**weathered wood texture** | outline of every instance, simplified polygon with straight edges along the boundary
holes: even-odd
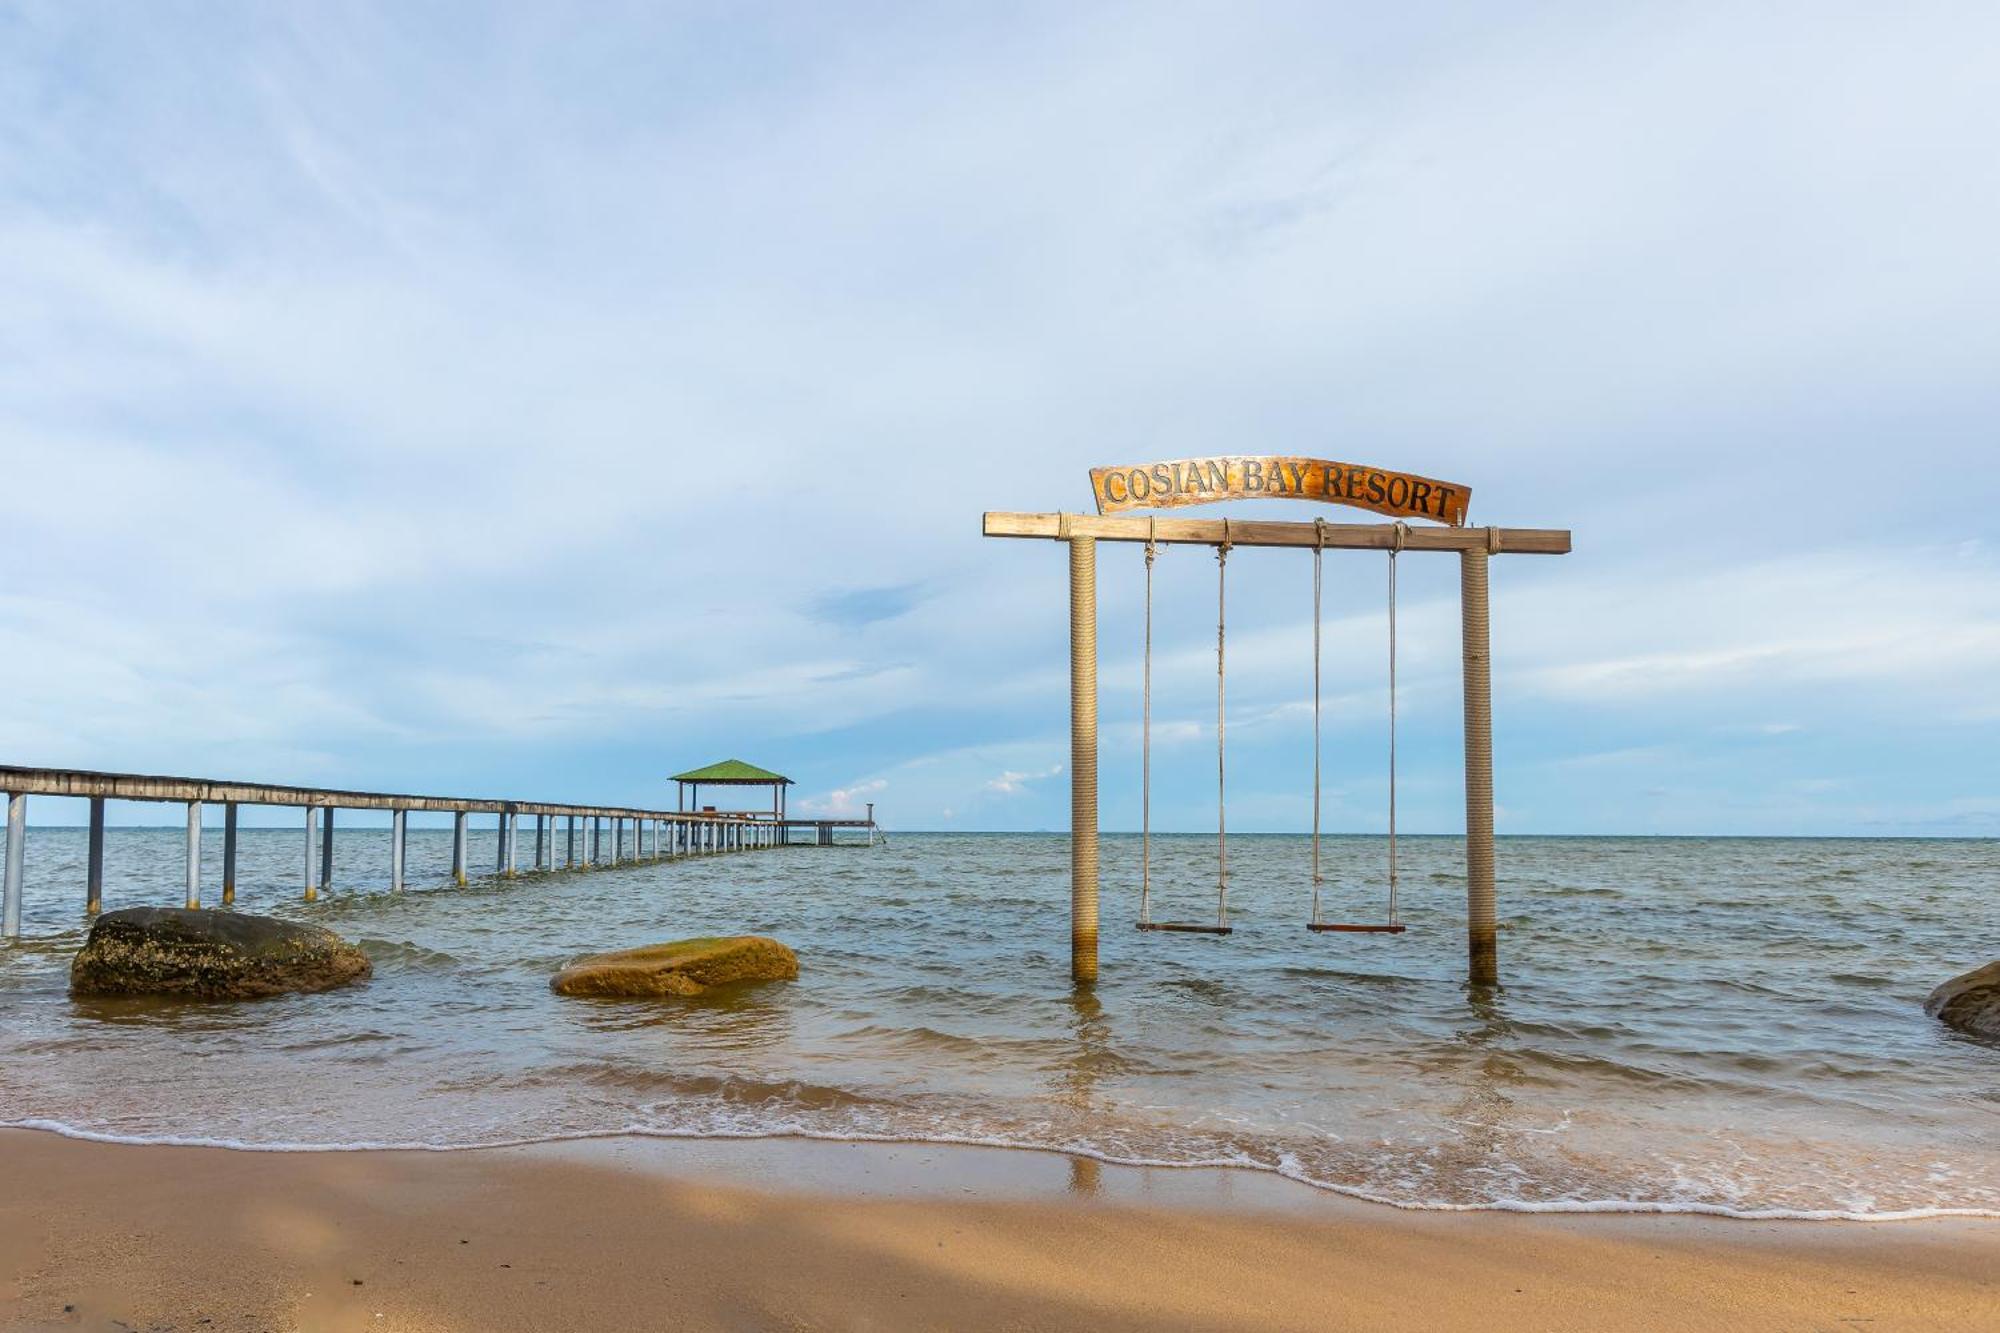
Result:
[[[1061,539],[1087,537],[1105,541],[1216,544],[1226,539],[1234,546],[1383,550],[1397,547],[1396,524],[1317,524],[1306,522],[1101,516],[1055,513],[990,512],[983,515],[983,535],[990,537]],[[1569,554],[1572,548],[1569,530],[1482,527],[1464,528],[1410,527],[1402,530],[1401,549],[1413,551],[1458,551],[1481,548],[1497,554]]]
[[[1464,524],[1471,488],[1426,477],[1362,465],[1309,458],[1253,455],[1227,456],[1091,469],[1091,481],[1099,515],[1134,509],[1174,508],[1232,500],[1282,498],[1337,504],[1403,518],[1419,518],[1456,526]]]

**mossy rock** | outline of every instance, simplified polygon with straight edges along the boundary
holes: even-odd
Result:
[[[1972,1035],[2000,1042],[2000,961],[1996,961],[1947,981],[1936,988],[1926,999],[1924,1007],[1928,1014],[1949,1026]]]
[[[234,1000],[331,989],[369,976],[373,967],[364,953],[327,929],[267,917],[216,910],[142,907],[111,912],[98,918],[71,965],[70,992],[78,997],[151,995]]]
[[[567,996],[645,998],[698,995],[717,986],[748,982],[796,979],[800,971],[795,953],[785,945],[767,937],[743,936],[735,937],[702,937],[586,956],[569,964],[551,981],[551,990]]]

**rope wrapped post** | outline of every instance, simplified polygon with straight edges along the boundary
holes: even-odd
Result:
[[[1072,830],[1072,980],[1078,987],[1093,987],[1098,977],[1099,877],[1097,682],[1096,546],[1094,537],[1068,537],[1069,550],[1070,603]]]
[[[1490,986],[1498,983],[1490,694],[1491,690],[1488,594],[1489,550],[1468,547],[1461,551],[1462,649],[1463,666],[1469,982],[1476,986]]]

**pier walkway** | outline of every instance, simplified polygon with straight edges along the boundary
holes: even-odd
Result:
[[[234,903],[238,815],[241,806],[289,807],[301,810],[304,839],[300,882],[305,901],[316,900],[334,872],[335,810],[389,811],[391,818],[389,891],[404,892],[408,812],[449,813],[453,816],[452,878],[460,885],[467,883],[468,818],[492,814],[497,820],[496,876],[523,874],[518,855],[520,817],[534,817],[531,872],[789,847],[796,829],[812,830],[812,845],[832,846],[836,828],[866,829],[872,844],[876,828],[872,815],[865,820],[775,818],[759,813],[644,809],[635,807],[384,793],[175,777],[0,765],[0,791],[6,794],[4,873],[0,875],[0,940],[18,939],[22,914],[27,797],[37,795],[87,799],[89,806],[89,835],[83,906],[87,916],[101,911],[104,867],[105,804],[107,800],[183,804],[187,813],[185,906],[202,906],[201,847],[204,808],[219,805],[223,811],[220,903]],[[562,862],[557,861],[558,820],[565,820]]]

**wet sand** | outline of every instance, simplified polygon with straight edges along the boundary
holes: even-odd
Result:
[[[270,1153],[80,1142],[42,1133],[0,1130],[0,1322],[11,1328],[494,1330],[575,1328],[798,1329],[1380,1329],[1829,1328],[2000,1328],[2000,1222],[1972,1218],[1883,1224],[1745,1222],[1701,1217],[1417,1213],[1360,1203],[1248,1172],[1118,1168],[1042,1153],[910,1145],[624,1140],[461,1152]]]

